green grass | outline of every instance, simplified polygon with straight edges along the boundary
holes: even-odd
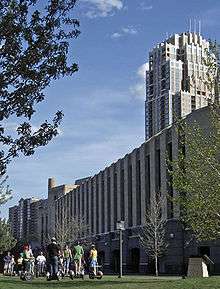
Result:
[[[31,282],[25,282],[16,277],[9,278],[7,277],[0,277],[0,289],[44,289],[49,288],[54,289],[58,288],[62,289],[70,289],[74,288],[81,289],[89,289],[93,288],[102,289],[216,289],[220,288],[220,278],[216,277],[205,278],[191,279],[184,279],[168,277],[163,277],[157,278],[145,276],[125,277],[118,279],[117,276],[104,276],[102,280],[90,280],[86,278],[85,280],[71,280],[67,278],[58,282],[56,281],[51,281],[49,282],[44,279],[36,279]]]

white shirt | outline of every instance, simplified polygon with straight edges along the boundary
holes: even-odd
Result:
[[[46,262],[46,260],[45,256],[41,255],[40,254],[37,258],[37,261],[41,263],[42,262]]]

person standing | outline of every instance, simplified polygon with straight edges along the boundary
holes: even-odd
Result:
[[[17,275],[20,276],[21,276],[21,274],[23,270],[23,259],[24,261],[23,257],[23,253],[20,253],[20,255],[17,260]]]
[[[74,246],[74,259],[75,271],[75,275],[77,276],[81,275],[80,274],[82,263],[82,258],[84,254],[84,251],[82,246],[81,246],[79,241],[78,240],[76,246]]]
[[[4,275],[12,273],[11,272],[11,261],[12,259],[11,254],[9,251],[6,256],[5,256],[3,260],[4,262]]]
[[[97,256],[98,254],[94,244],[91,246],[90,255],[90,266],[92,269],[95,276],[97,275]]]
[[[15,261],[14,255],[12,255],[11,258],[11,262],[10,266],[11,270],[10,269],[11,273],[10,271],[11,275],[14,275]]]
[[[24,270],[27,272],[34,274],[34,262],[35,258],[34,258],[32,250],[30,245],[29,244],[25,244],[27,245],[24,245],[23,254]]]
[[[51,240],[51,242],[47,247],[48,262],[49,262],[50,279],[54,278],[58,279],[58,259],[60,251],[60,247],[57,245],[56,240],[54,237]]]
[[[67,244],[66,244],[63,252],[63,256],[64,260],[63,258],[64,271],[64,275],[67,275],[69,273],[69,269],[70,261],[72,257],[72,253],[71,250]]]
[[[44,252],[40,252],[40,253],[37,257],[36,259],[37,263],[37,270],[38,274],[42,276],[44,274],[46,262],[46,259],[43,253]]]

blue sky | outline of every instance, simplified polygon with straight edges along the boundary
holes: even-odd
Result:
[[[79,0],[72,14],[79,19],[81,24],[81,36],[71,43],[70,55],[79,65],[80,70],[70,78],[62,79],[53,84],[46,91],[47,99],[38,106],[38,111],[33,120],[35,127],[58,110],[62,109],[65,115],[64,119],[60,128],[60,135],[53,140],[48,146],[37,150],[34,156],[27,158],[20,158],[10,164],[8,171],[9,183],[13,191],[13,199],[1,208],[2,215],[7,217],[8,207],[14,205],[22,197],[29,197],[34,196],[42,198],[47,196],[47,178],[53,176],[57,179],[57,184],[74,183],[75,179],[93,175],[144,142],[144,70],[145,64],[148,60],[148,52],[156,44],[164,39],[167,34],[182,32],[188,30],[190,18],[202,21],[202,33],[205,37],[216,39],[220,42],[220,0],[187,0],[183,1],[169,0]],[[12,127],[17,123],[7,123]]]

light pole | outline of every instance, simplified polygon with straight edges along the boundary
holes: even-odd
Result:
[[[125,230],[124,221],[117,221],[116,226],[116,228],[119,232],[119,247],[120,263],[120,267],[119,276],[117,277],[121,278],[123,274],[123,246],[122,248],[123,244],[122,231]]]

